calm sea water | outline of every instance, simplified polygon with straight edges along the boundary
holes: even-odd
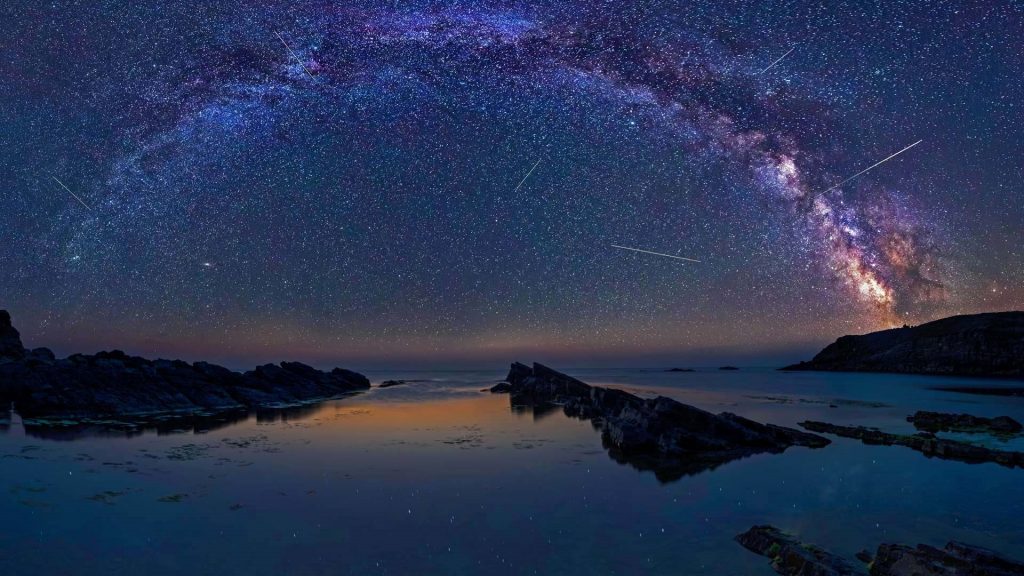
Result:
[[[375,383],[392,377],[426,381],[370,392],[299,411],[255,415],[213,430],[134,434],[40,433],[14,416],[0,434],[0,571],[7,573],[68,574],[342,574],[774,574],[765,559],[743,550],[732,537],[755,524],[769,523],[800,534],[803,539],[848,556],[883,542],[943,544],[952,539],[983,545],[1024,560],[1024,471],[930,459],[904,448],[868,446],[838,437],[824,450],[793,448],[782,454],[751,457],[667,484],[608,457],[591,425],[560,414],[513,413],[505,396],[478,392],[505,376],[499,371],[370,373]],[[904,418],[918,408],[1024,419],[1024,400],[930,391],[928,386],[993,382],[908,376],[759,371],[666,373],[657,370],[565,370],[589,383],[621,387],[643,395],[663,394],[709,410],[734,412],[761,421],[790,425],[804,419],[877,426],[890,431],[913,431]],[[1024,441],[964,436],[991,445],[1024,450]]]

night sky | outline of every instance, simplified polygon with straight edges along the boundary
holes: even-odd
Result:
[[[1024,307],[1024,5],[1019,2],[821,3],[799,2],[383,2],[304,0],[249,2],[8,0],[0,8],[0,114],[0,307],[9,309],[28,344],[66,353],[116,347],[137,353],[239,363],[294,358],[321,364],[456,363],[527,360],[627,363],[662,357],[686,361],[797,359],[839,336],[963,313]],[[919,140],[920,144],[833,190],[828,188]],[[614,244],[700,260],[692,262],[612,248]]]

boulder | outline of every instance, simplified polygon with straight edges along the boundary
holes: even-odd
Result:
[[[788,576],[845,576],[859,573],[843,559],[812,545],[802,543],[793,536],[769,525],[753,526],[746,532],[735,537],[736,541],[749,550],[770,559],[772,568],[778,573]]]

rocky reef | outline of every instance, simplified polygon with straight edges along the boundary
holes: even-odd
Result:
[[[772,567],[777,573],[789,576],[840,576],[868,574],[874,576],[1024,576],[1024,565],[987,549],[958,542],[950,542],[942,549],[922,544],[912,547],[899,544],[881,544],[873,558],[868,552],[857,555],[867,567],[853,567],[842,558],[811,544],[802,543],[796,537],[771,526],[763,525],[754,527],[735,538],[745,548],[770,559]]]
[[[916,429],[934,433],[943,432],[986,433],[996,435],[1004,435],[1015,434],[1024,429],[1019,422],[1007,416],[1001,416],[993,418],[979,417],[967,414],[953,414],[925,411],[918,411],[914,414],[907,417],[907,421],[912,423]]]
[[[18,413],[25,418],[57,420],[80,420],[177,413],[214,413],[242,409],[294,405],[337,396],[369,388],[369,380],[360,374],[339,368],[325,372],[297,362],[263,365],[242,374],[207,362],[188,363],[180,360],[149,360],[116,351],[88,355],[76,354],[59,360],[45,347],[29,351],[24,348],[7,312],[0,311],[0,401],[9,406],[13,403]]]
[[[669,481],[710,469],[729,461],[759,453],[779,453],[792,446],[818,448],[830,444],[826,438],[797,430],[769,424],[761,424],[730,413],[714,414],[665,397],[644,399],[620,390],[593,386],[539,364],[528,366],[515,362],[506,378],[512,406],[560,406],[566,415],[590,421],[602,434],[603,441],[613,458],[643,470],[653,470],[662,481]]]
[[[992,462],[1011,468],[1024,466],[1024,452],[998,450],[950,439],[940,438],[929,432],[921,432],[911,435],[889,433],[862,426],[844,426],[814,421],[804,421],[799,424],[804,428],[814,432],[835,434],[839,436],[861,440],[865,444],[874,445],[903,446],[922,453],[927,456],[970,463]]]
[[[782,370],[862,371],[1022,378],[1024,374],[1024,312],[1006,312],[955,316],[912,327],[899,328],[861,335],[843,336],[817,354],[812,360],[786,367]]]

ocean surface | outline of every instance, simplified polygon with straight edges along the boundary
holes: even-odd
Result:
[[[902,447],[866,446],[855,440],[832,437],[833,445],[823,449],[791,448],[782,454],[753,456],[668,483],[610,458],[592,425],[555,412],[512,411],[507,396],[479,392],[505,377],[504,368],[487,371],[368,372],[373,383],[396,378],[419,381],[294,410],[262,412],[215,423],[181,423],[127,433],[97,427],[45,429],[23,423],[15,413],[0,428],[0,572],[46,574],[246,575],[369,574],[656,574],[771,575],[768,560],[742,549],[732,538],[755,524],[772,524],[847,558],[885,542],[944,544],[951,539],[986,546],[1024,561],[1024,470],[932,459]],[[590,370],[559,368],[591,384],[620,387],[644,396],[665,395],[714,412],[729,411],[760,421],[792,426],[804,419],[874,426],[893,432],[913,432],[905,417],[920,409],[1024,419],[1024,399],[979,396],[929,390],[936,385],[1001,385],[985,380],[873,374],[783,373],[767,369],[667,373],[659,369]],[[981,434],[955,437],[1008,449],[1024,450],[1024,439],[996,439]]]

